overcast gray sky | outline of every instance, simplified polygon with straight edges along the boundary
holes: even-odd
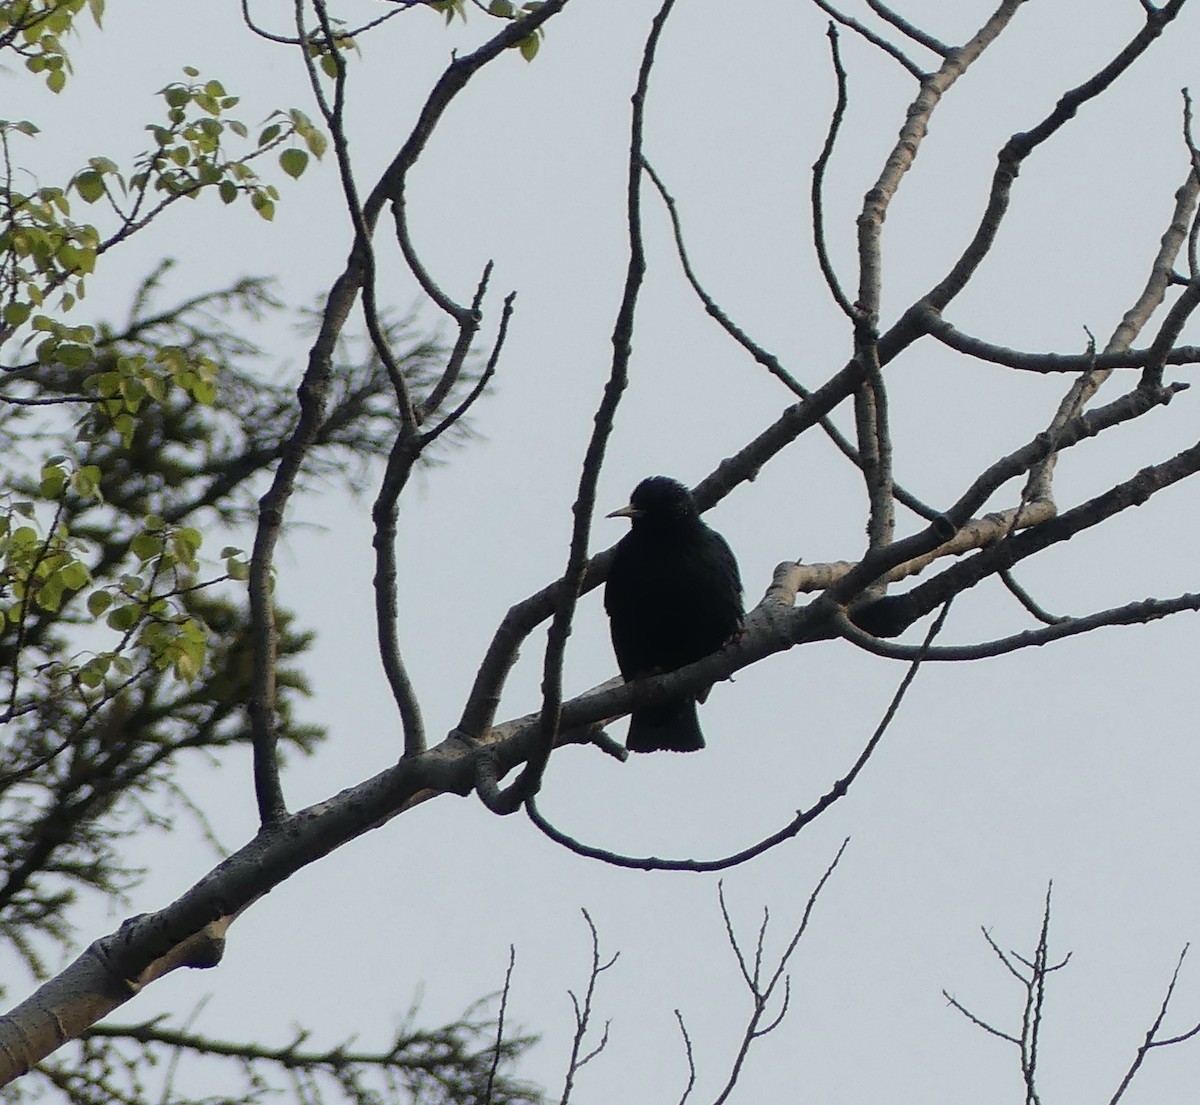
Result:
[[[879,752],[846,799],[793,842],[725,876],[726,895],[748,941],[769,905],[769,947],[779,949],[844,836],[852,840],[793,962],[792,1012],[754,1051],[735,1100],[1014,1102],[1023,1096],[1015,1049],[969,1025],[940,996],[944,986],[1000,1028],[1018,1029],[1022,994],[979,936],[985,924],[1001,946],[1032,953],[1048,879],[1054,878],[1053,954],[1075,953],[1048,997],[1041,1080],[1046,1102],[1108,1100],[1153,1017],[1182,945],[1199,937],[1194,621],[1183,616],[986,662],[925,667]],[[401,520],[402,640],[432,735],[451,727],[492,630],[507,607],[560,574],[584,444],[605,378],[622,273],[628,101],[652,7],[641,0],[576,0],[550,24],[538,59],[501,58],[455,103],[410,181],[414,241],[437,281],[464,300],[488,257],[496,260],[488,333],[504,291],[518,290],[517,312],[493,394],[478,407],[479,440],[410,491]],[[298,1021],[326,1042],[380,1043],[420,986],[427,1020],[445,1020],[502,981],[510,942],[518,949],[510,1017],[545,1037],[523,1072],[553,1090],[560,1085],[572,1020],[566,988],[584,986],[590,951],[581,906],[621,958],[599,987],[598,1016],[612,1021],[609,1047],[579,1079],[577,1103],[677,1101],[687,1072],[672,1010],[682,1010],[696,1048],[701,1102],[722,1085],[748,1009],[708,876],[618,871],[560,851],[519,816],[497,820],[474,799],[441,798],[295,876],[236,923],[219,971],[175,973],[120,1012],[126,1020],[186,1012],[211,991],[198,1030],[283,1044]],[[647,154],[678,197],[696,270],[728,312],[807,384],[818,385],[847,359],[851,334],[820,280],[808,233],[808,179],[834,100],[823,14],[811,3],[681,0],[664,36],[648,109]],[[1179,88],[1199,78],[1200,14],[1191,7],[1137,67],[1024,166],[1002,241],[948,318],[977,335],[1014,347],[1080,352],[1088,326],[1103,341],[1140,290],[1186,169]],[[624,765],[575,747],[553,757],[541,808],[577,838],[634,854],[706,857],[734,851],[782,825],[844,773],[882,714],[905,669],[832,641],[771,658],[715,689],[701,716],[710,747],[701,755],[640,757]],[[1120,49],[1144,16],[1137,0],[1043,0],[1025,5],[1008,32],[947,97],[884,229],[884,325],[945,271],[975,226],[999,146]],[[88,30],[72,51],[78,76],[57,101],[18,74],[0,73],[3,114],[43,126],[27,160],[51,184],[96,153],[121,158],[140,149],[155,91],[193,64],[241,96],[249,124],[276,107],[309,106],[297,59],[246,34],[234,3],[111,3],[104,33]],[[661,471],[694,483],[776,416],[790,397],[720,333],[683,284],[663,212],[646,192],[649,271],[627,392],[601,482],[601,510],[622,506],[639,477]],[[316,692],[306,712],[332,735],[313,760],[289,765],[284,788],[296,808],[384,768],[399,752],[399,729],[373,648],[369,505],[328,495],[302,501],[279,564],[279,597],[321,634],[307,666]],[[288,302],[305,307],[337,276],[351,237],[332,163],[283,190],[273,225],[208,199],[177,211],[104,264],[85,308],[99,317],[124,311],[135,279],[170,254],[181,295],[248,273],[275,275]],[[1044,427],[1066,382],[966,364],[923,342],[889,368],[898,479],[932,504],[950,503],[986,464]],[[708,517],[737,550],[750,602],[758,600],[777,561],[857,559],[866,515],[861,479],[824,439],[810,433]],[[1186,483],[1039,560],[1021,577],[1052,611],[1072,614],[1197,588],[1196,490]],[[474,44],[492,26],[479,15],[452,28],[418,10],[365,39],[350,76],[349,140],[365,187],[393,155],[451,49]],[[853,287],[854,217],[897,132],[916,85],[900,67],[851,34],[842,33],[852,101],[827,188],[831,251],[846,284]],[[1073,450],[1058,467],[1058,505],[1066,507],[1195,441],[1195,390],[1144,420]],[[153,871],[132,908],[159,908],[206,871],[211,859],[183,822],[173,837],[134,843]],[[194,774],[194,795],[233,847],[256,828],[248,758]],[[990,585],[956,603],[943,642],[980,641],[1026,625],[1016,602]],[[566,666],[572,694],[615,672],[598,594],[582,603]],[[1191,1100],[1200,1070],[1200,1042],[1155,1054],[1128,1101]],[[896,8],[946,41],[962,41],[989,14],[991,2],[896,0]],[[536,708],[541,656],[531,641],[504,697],[504,718]],[[1200,964],[1185,966],[1168,1033],[1200,1021]],[[256,337],[295,378],[304,344],[280,320]],[[388,265],[381,296],[401,310],[417,299],[412,281]],[[371,0],[342,0],[336,10],[351,24],[380,12]],[[624,523],[597,521],[594,548],[616,541]],[[90,939],[122,917],[99,912]],[[1013,484],[991,506],[1014,505]]]

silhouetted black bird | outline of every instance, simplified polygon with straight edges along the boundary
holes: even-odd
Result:
[[[607,582],[604,599],[617,661],[625,681],[680,668],[718,650],[741,628],[743,616],[742,588],[736,559],[725,539],[701,520],[689,489],[664,475],[644,479],[633,491],[629,505],[608,516],[631,518],[631,531],[618,543]],[[631,752],[692,751],[705,747],[696,712],[696,702],[706,697],[706,691],[639,708],[632,713],[626,745]]]

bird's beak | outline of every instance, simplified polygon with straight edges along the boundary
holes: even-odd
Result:
[[[631,505],[627,505],[606,515],[607,518],[633,518],[637,516],[639,512]]]

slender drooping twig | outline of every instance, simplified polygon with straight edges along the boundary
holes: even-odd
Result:
[[[655,857],[634,857],[584,844],[557,829],[541,815],[533,801],[526,803],[527,815],[545,835],[574,853],[615,866],[644,870],[663,870],[705,872],[724,870],[744,863],[794,837],[828,808],[845,795],[874,752],[899,709],[904,697],[923,661],[923,655],[914,659],[894,695],[882,719],[851,769],[833,784],[829,791],[807,810],[802,810],[783,828],[752,845],[729,855],[714,860],[666,859]],[[928,631],[923,647],[926,652],[942,628],[950,606],[948,602]]]

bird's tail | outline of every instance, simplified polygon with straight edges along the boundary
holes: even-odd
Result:
[[[685,752],[700,750],[706,745],[699,725],[695,700],[689,697],[681,700],[673,700],[633,712],[625,745],[630,752],[652,752],[662,750]]]

